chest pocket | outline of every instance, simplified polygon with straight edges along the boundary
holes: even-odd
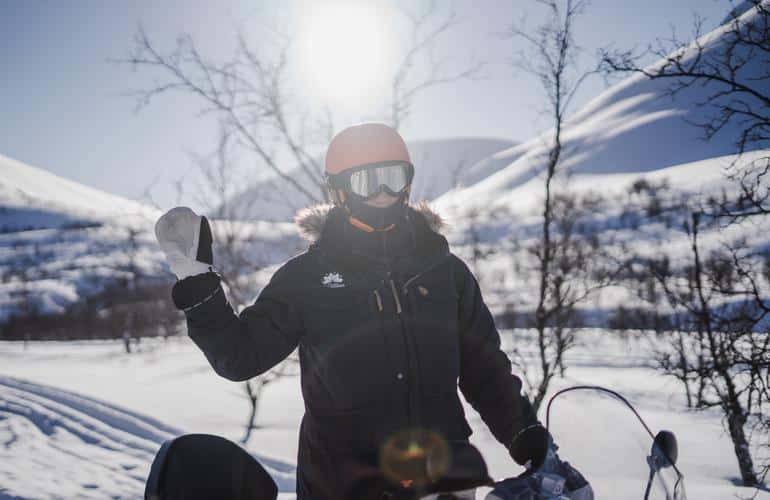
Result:
[[[380,321],[371,292],[361,288],[346,287],[336,288],[320,288],[311,292],[305,314],[305,336],[302,347],[313,360],[312,374],[304,374],[313,377],[324,395],[322,401],[314,401],[315,406],[334,412],[350,412],[371,407],[381,402],[387,373],[387,359],[384,355],[385,347]]]
[[[437,269],[415,279],[407,285],[406,289],[412,311],[411,318],[412,328],[421,368],[421,379],[425,395],[438,395],[456,391],[456,383],[459,376],[460,352],[458,325],[458,300],[450,272],[445,265]]]

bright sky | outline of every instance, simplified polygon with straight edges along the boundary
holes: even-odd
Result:
[[[209,153],[216,142],[216,121],[211,117],[199,115],[199,102],[184,96],[162,96],[138,113],[134,113],[135,101],[120,93],[152,84],[154,75],[107,61],[128,55],[137,25],[141,20],[153,42],[169,49],[178,33],[190,32],[208,57],[228,56],[239,27],[258,47],[266,47],[274,26],[284,26],[294,45],[289,89],[301,105],[310,110],[330,109],[337,125],[384,116],[391,61],[402,47],[404,31],[392,3],[414,6],[406,0],[358,0],[340,8],[338,0],[247,1],[239,0],[202,2],[137,0],[132,2],[8,0],[0,3],[0,153],[80,182],[134,199],[155,181],[152,195],[163,208],[176,202],[171,182],[191,170],[191,155]],[[529,10],[530,25],[542,10],[531,1],[464,0],[454,3],[460,24],[436,48],[436,56],[461,63],[474,57],[487,63],[483,79],[434,88],[421,95],[401,131],[409,139],[460,136],[484,136],[525,140],[548,125],[539,113],[542,94],[534,78],[510,67],[509,61],[520,45],[498,35]],[[672,27],[683,35],[689,33],[694,11],[706,20],[705,27],[714,27],[730,9],[729,0],[593,0],[576,28],[576,37],[584,50],[583,63],[593,65],[596,48],[611,45],[628,49],[670,34]],[[577,108],[602,90],[605,84],[598,79],[589,82],[576,100]]]

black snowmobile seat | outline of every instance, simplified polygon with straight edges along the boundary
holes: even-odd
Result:
[[[212,499],[233,500],[276,500],[278,492],[277,485],[257,460],[239,446],[221,437],[204,434],[188,434],[165,442],[157,453],[152,465],[145,489],[145,500],[208,500]]]

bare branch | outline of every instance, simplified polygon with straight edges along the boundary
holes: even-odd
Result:
[[[400,9],[402,14],[410,21],[410,44],[400,61],[396,66],[396,71],[391,82],[391,101],[390,120],[393,127],[398,129],[409,116],[416,97],[428,89],[438,86],[463,80],[477,78],[484,66],[484,62],[472,61],[454,72],[443,70],[442,63],[434,60],[432,54],[438,39],[449,33],[458,23],[455,11],[451,11],[434,23],[439,13],[436,1],[431,1],[421,13],[414,14],[405,9]],[[422,56],[427,56],[427,76],[415,82],[410,82],[418,61]]]

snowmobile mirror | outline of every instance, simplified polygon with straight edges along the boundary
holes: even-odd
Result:
[[[673,432],[665,430],[661,430],[654,438],[651,455],[656,461],[660,468],[674,466],[678,458],[678,443],[676,437]]]

